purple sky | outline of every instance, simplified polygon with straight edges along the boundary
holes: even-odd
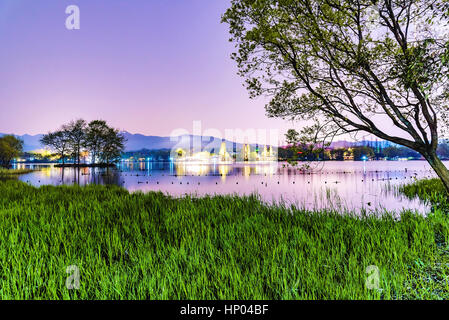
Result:
[[[20,134],[34,134],[56,129],[62,124],[79,117],[89,120],[100,118],[123,130],[150,135],[169,135],[173,129],[182,128],[192,131],[192,121],[201,119],[203,129],[214,128],[224,132],[225,129],[276,128],[282,133],[292,125],[286,121],[270,119],[265,116],[264,99],[250,100],[241,80],[236,74],[236,65],[229,57],[234,47],[228,40],[227,25],[220,23],[220,17],[229,5],[229,0],[0,0],[0,103],[2,114],[0,121],[0,132]],[[65,29],[66,7],[73,4],[78,5],[81,12],[81,30],[70,30]]]

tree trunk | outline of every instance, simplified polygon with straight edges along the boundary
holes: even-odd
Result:
[[[428,155],[426,158],[429,163],[443,183],[449,195],[449,171],[443,163],[436,154],[435,152]]]

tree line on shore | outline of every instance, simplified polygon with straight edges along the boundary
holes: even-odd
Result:
[[[0,138],[0,166],[5,168],[9,168],[11,162],[14,158],[18,157],[22,154],[23,148],[23,140],[19,139],[13,135],[6,135]]]
[[[73,164],[79,166],[84,155],[88,155],[91,161],[91,165],[111,165],[119,159],[124,149],[124,145],[126,141],[122,133],[117,129],[110,127],[104,120],[94,120],[88,123],[84,119],[79,119],[63,125],[58,130],[48,133],[41,138],[40,142],[45,146],[49,147],[54,153],[53,155],[61,160],[64,167],[66,162],[72,160]]]
[[[358,161],[372,159],[395,159],[399,158],[418,159],[422,157],[418,152],[408,148],[400,146],[399,147],[393,146],[388,147],[378,150],[375,148],[367,146],[356,146],[348,148],[315,148],[315,146],[310,146],[298,145],[294,147],[279,148],[278,153],[279,159],[284,160],[288,159],[293,160],[313,161],[320,160],[333,160],[342,161],[348,159]],[[449,145],[445,143],[439,145],[437,151],[439,156],[443,159],[449,159]]]

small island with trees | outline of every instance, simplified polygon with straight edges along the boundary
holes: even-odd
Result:
[[[41,143],[49,148],[55,153],[52,154],[63,162],[55,166],[66,167],[108,167],[115,166],[115,163],[119,160],[124,148],[126,140],[119,130],[111,127],[104,120],[94,120],[88,123],[84,120],[78,119],[62,126],[54,132],[50,132],[42,137]],[[90,163],[82,163],[81,158],[85,159],[90,158]]]

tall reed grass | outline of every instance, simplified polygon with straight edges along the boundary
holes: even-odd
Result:
[[[14,180],[0,182],[0,298],[5,299],[436,299],[449,298],[448,273],[449,257],[448,252],[449,222],[445,214],[437,211],[427,217],[405,211],[399,219],[387,214],[380,216],[358,216],[348,213],[324,211],[312,212],[281,204],[274,206],[265,205],[255,196],[246,197],[220,196],[197,198],[187,196],[180,199],[175,199],[160,193],[130,193],[116,186],[45,186],[38,188]],[[67,268],[74,264],[80,269],[80,288],[71,290],[66,288]],[[367,267],[372,265],[378,266],[380,279],[378,288],[370,289],[365,285],[368,276]]]
[[[8,177],[11,176],[15,176],[19,175],[33,172],[35,170],[29,169],[10,169],[0,168],[0,177],[4,177],[4,176]]]
[[[408,197],[411,198],[419,197],[418,198],[433,206],[433,209],[442,211],[449,214],[449,196],[443,184],[440,179],[424,179],[422,180],[418,180],[413,183],[406,185],[401,186],[398,190],[403,193]]]

